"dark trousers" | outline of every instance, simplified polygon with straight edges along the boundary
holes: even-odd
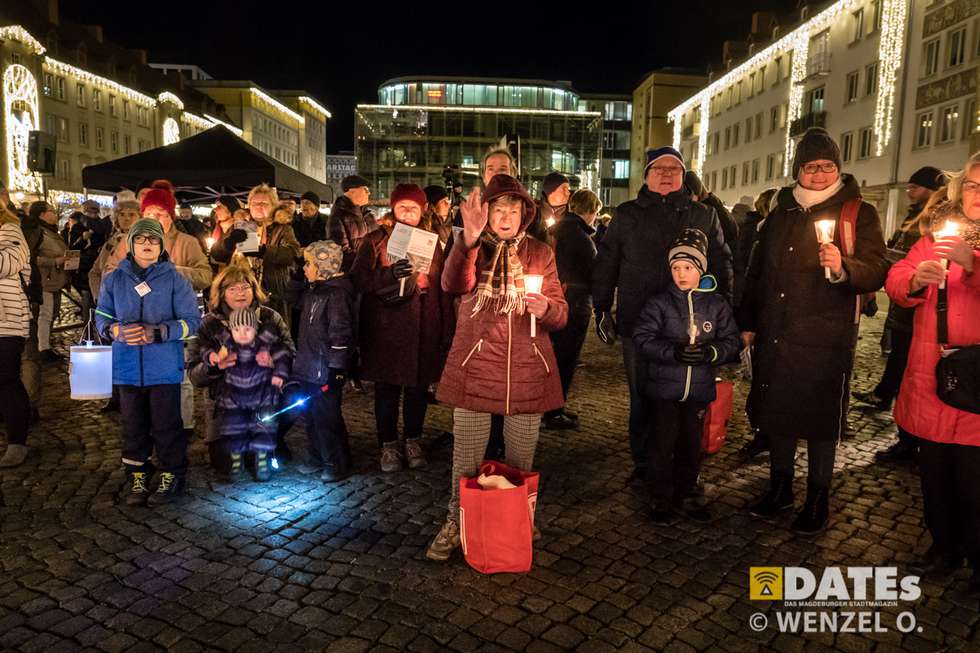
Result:
[[[380,445],[398,440],[398,428],[399,406],[403,402],[404,435],[406,439],[416,439],[421,437],[428,405],[427,387],[420,388],[380,383],[375,383],[375,413],[378,439]],[[400,401],[404,394],[404,402]]]
[[[904,374],[911,345],[912,337],[912,331],[892,330],[891,343],[891,350],[886,360],[885,369],[878,385],[874,390],[874,394],[881,399],[892,401],[897,397]]]
[[[684,499],[694,488],[701,468],[701,446],[706,402],[681,402],[654,400],[653,404],[655,416],[654,430],[648,438],[649,464],[648,478],[653,499],[676,500]]]
[[[119,385],[120,407],[123,429],[122,458],[127,471],[137,470],[147,462],[155,450],[161,471],[182,475],[186,472],[188,439],[184,434],[180,407],[181,385],[177,383],[146,386]]]
[[[807,440],[808,462],[808,485],[829,490],[831,482],[836,455],[836,440]],[[773,436],[769,438],[771,446],[770,453],[772,471],[777,474],[784,474],[793,477],[797,442],[795,438],[780,436]]]
[[[309,457],[311,465],[328,466],[338,471],[347,471],[351,465],[351,455],[348,434],[342,413],[342,403],[343,383],[331,383],[327,392],[323,392],[319,384],[301,383],[302,392],[311,397],[306,410],[307,429],[309,442]]]
[[[506,445],[503,434],[504,420],[504,416],[500,415],[491,415],[491,429],[485,453],[484,458],[488,460],[504,460],[506,451]]]
[[[570,292],[566,297],[569,304],[569,310],[568,321],[564,329],[551,333],[551,339],[556,359],[564,397],[566,401],[575,370],[579,361],[579,356],[588,331],[591,317],[591,303],[588,297],[582,298],[577,298]],[[550,412],[549,415],[561,413],[562,409]]]
[[[965,555],[974,569],[980,568],[980,472],[980,447],[942,443],[916,438],[919,448],[918,460],[923,498],[925,523],[932,536],[935,548],[944,555]]]
[[[646,373],[642,359],[635,347],[632,338],[622,337],[623,356],[630,396],[629,423],[629,438],[631,451],[635,467],[642,469],[648,464],[647,437],[652,421],[652,403],[644,395],[643,389],[645,384]]]
[[[31,408],[27,392],[21,378],[21,364],[26,338],[13,336],[0,337],[0,396],[4,397],[1,411],[6,425],[8,444],[25,445],[27,438]]]

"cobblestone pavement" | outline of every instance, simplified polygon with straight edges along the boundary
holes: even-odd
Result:
[[[756,634],[747,625],[753,612],[774,613],[779,605],[748,601],[749,566],[897,565],[902,574],[927,545],[917,479],[907,467],[874,465],[872,454],[891,443],[894,430],[887,415],[853,410],[849,421],[854,434],[841,447],[833,485],[832,524],[824,534],[811,539],[794,536],[785,523],[754,520],[741,507],[762,488],[768,475],[765,460],[746,466],[734,454],[748,436],[742,408],[746,387],[740,381],[728,444],[706,463],[704,478],[717,515],[709,526],[683,522],[656,528],[644,518],[644,497],[625,485],[631,466],[625,435],[627,399],[618,348],[605,348],[590,338],[571,403],[583,422],[579,432],[543,432],[536,463],[543,477],[537,519],[543,533],[530,574],[483,576],[471,570],[457,553],[447,565],[426,561],[423,551],[446,513],[450,450],[434,448],[426,470],[383,475],[378,470],[370,395],[350,395],[345,403],[357,473],[345,482],[330,487],[288,468],[268,484],[221,485],[207,468],[202,441],[193,442],[190,496],[180,505],[154,511],[116,506],[114,495],[121,482],[118,418],[100,415],[97,403],[69,401],[64,366],[48,366],[43,421],[31,436],[32,455],[21,469],[0,472],[0,649],[25,651],[97,650],[286,650],[689,651],[693,650],[892,651],[978,650],[978,603],[965,597],[966,569],[950,581],[923,579],[921,600],[882,609],[886,633],[781,635],[773,625]],[[854,387],[868,388],[880,373],[880,319],[865,323]],[[436,405],[427,423],[430,439],[451,426],[450,409]],[[914,612],[922,632],[897,633],[894,616],[902,609]],[[302,451],[304,436],[298,426],[289,437],[295,451]]]

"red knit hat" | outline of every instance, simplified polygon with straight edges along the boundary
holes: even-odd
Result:
[[[140,203],[140,213],[142,214],[147,206],[158,206],[166,210],[172,218],[176,218],[176,199],[173,193],[171,183],[164,181],[157,181],[153,183],[152,188],[143,194]]]
[[[422,188],[415,184],[398,184],[391,193],[390,200],[390,205],[393,209],[396,204],[401,201],[407,200],[417,203],[423,211],[427,205],[427,198]]]

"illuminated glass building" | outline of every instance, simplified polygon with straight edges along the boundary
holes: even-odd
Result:
[[[481,78],[414,77],[389,80],[379,87],[379,105],[357,105],[355,133],[359,173],[372,181],[372,197],[386,198],[397,183],[442,184],[444,166],[460,166],[457,175],[467,188],[478,183],[480,163],[484,152],[503,137],[518,143],[521,181],[536,195],[542,178],[554,169],[573,177],[573,187],[587,187],[599,193],[602,127],[602,113],[579,111],[579,96],[567,82]]]

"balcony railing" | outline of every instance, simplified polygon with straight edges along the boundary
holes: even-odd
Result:
[[[790,136],[799,136],[811,127],[826,127],[826,111],[820,111],[806,114],[797,119],[793,120],[790,125]]]
[[[831,53],[826,51],[815,53],[808,57],[806,65],[806,79],[816,76],[825,76],[830,73],[831,57]]]

